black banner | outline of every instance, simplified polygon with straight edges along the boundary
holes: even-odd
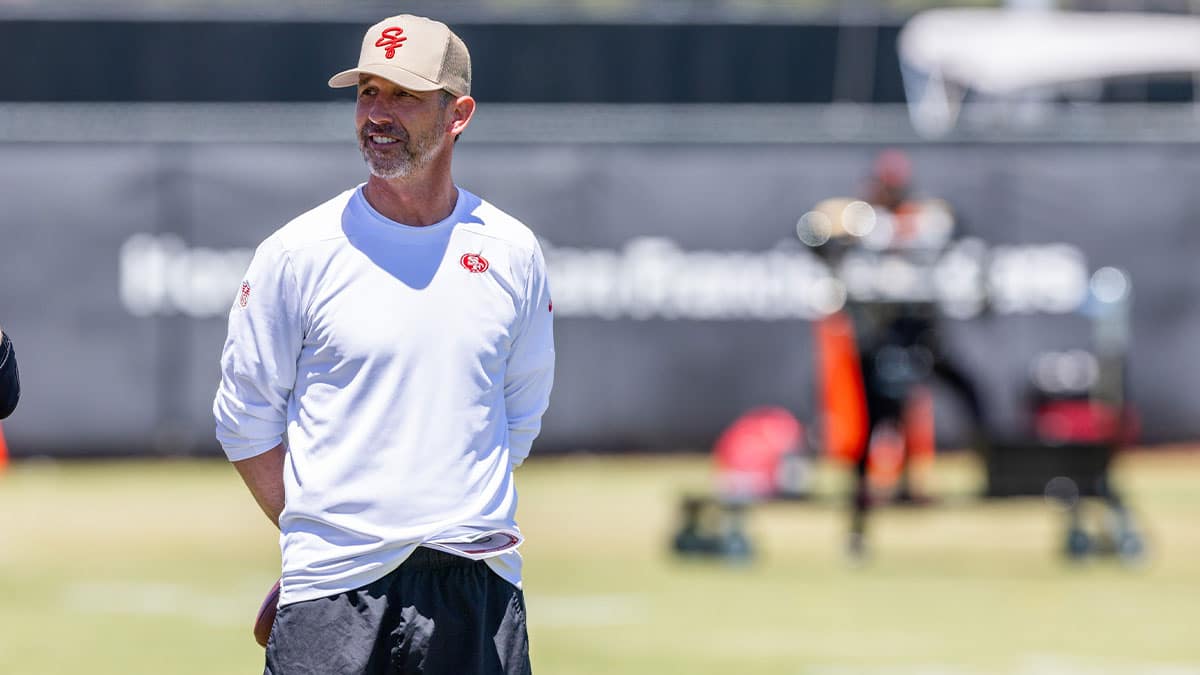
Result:
[[[825,197],[854,194],[878,148],[856,145],[517,145],[465,143],[456,158],[456,180],[531,225],[545,241],[555,299],[560,367],[540,449],[704,448],[726,424],[753,405],[780,404],[811,424],[814,410],[812,324],[827,300],[820,290],[820,269],[794,237],[797,219]],[[363,166],[352,144],[11,144],[0,146],[0,323],[13,336],[20,359],[25,398],[4,428],[14,454],[118,452],[215,452],[210,411],[226,314],[253,246],[289,219],[363,179]],[[961,221],[989,250],[985,276],[999,301],[990,312],[944,321],[943,338],[957,360],[977,382],[997,426],[1015,434],[1028,424],[1022,396],[1039,353],[1089,348],[1093,327],[1080,311],[1090,273],[1106,265],[1128,270],[1134,288],[1130,390],[1143,418],[1143,439],[1158,442],[1195,438],[1200,432],[1195,344],[1200,338],[1199,277],[1192,270],[1200,238],[1193,222],[1200,211],[1200,166],[1195,145],[942,145],[911,146],[919,191],[948,200]],[[953,429],[957,402],[941,398],[940,423]]]

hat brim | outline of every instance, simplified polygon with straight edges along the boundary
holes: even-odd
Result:
[[[378,64],[362,66],[337,73],[327,83],[332,88],[339,88],[355,86],[359,84],[360,75],[366,74],[381,77],[409,90],[421,92],[441,90],[444,86],[397,66]]]

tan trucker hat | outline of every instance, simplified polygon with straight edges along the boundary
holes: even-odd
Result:
[[[329,81],[329,87],[358,86],[359,75],[364,73],[379,76],[413,91],[433,91],[442,89],[459,96],[470,95],[471,74],[470,55],[463,41],[444,24],[427,18],[411,15],[400,15],[385,19],[368,29],[364,38],[357,67],[337,73]]]

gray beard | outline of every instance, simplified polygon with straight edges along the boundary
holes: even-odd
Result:
[[[436,138],[420,139],[414,143],[411,137],[396,142],[398,152],[391,156],[376,155],[369,146],[367,138],[360,133],[360,150],[371,174],[382,179],[401,179],[409,177],[430,163],[437,148]]]

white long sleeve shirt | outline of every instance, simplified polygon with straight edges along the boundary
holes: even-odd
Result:
[[[520,222],[460,187],[455,211],[443,221],[426,227],[409,227],[383,217],[366,202],[360,185],[296,218],[260,244],[230,312],[228,336],[221,359],[222,377],[214,403],[217,437],[231,462],[257,456],[287,439],[284,472],[285,506],[280,518],[282,563],[281,604],[328,596],[363,586],[391,572],[421,543],[461,540],[489,530],[515,529],[516,494],[511,471],[527,457],[549,399],[553,375],[552,307],[541,250],[533,234]],[[486,560],[501,577],[521,587],[521,559],[515,548]]]

